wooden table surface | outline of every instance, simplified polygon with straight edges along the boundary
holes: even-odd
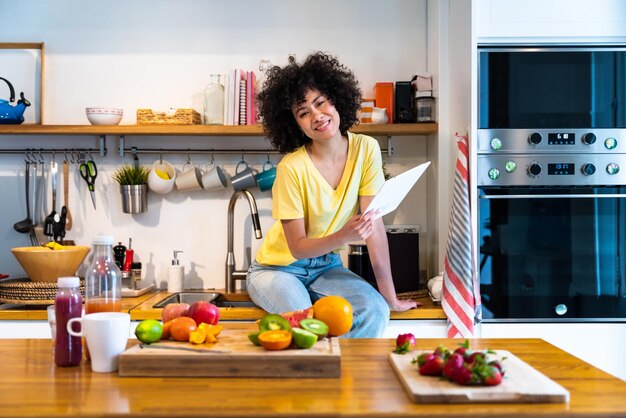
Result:
[[[58,416],[69,415],[79,417],[123,415],[137,417],[196,417],[219,416],[268,417],[362,416],[377,417],[423,417],[427,416],[458,417],[553,417],[557,416],[626,417],[626,382],[617,379],[539,339],[483,339],[470,341],[473,348],[507,349],[570,391],[570,404],[418,404],[410,401],[389,364],[388,355],[395,343],[388,339],[341,340],[342,360],[342,374],[340,378],[316,379],[204,378],[121,378],[116,373],[104,374],[92,373],[87,365],[71,368],[58,368],[53,365],[50,340],[0,340],[0,417]],[[453,348],[459,341],[430,339],[420,339],[418,349],[432,349],[441,343]]]

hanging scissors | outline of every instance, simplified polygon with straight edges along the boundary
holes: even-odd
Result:
[[[97,167],[95,162],[90,159],[85,162],[80,164],[79,167],[80,174],[87,184],[89,189],[94,209],[96,209],[95,192],[94,186],[97,175]]]

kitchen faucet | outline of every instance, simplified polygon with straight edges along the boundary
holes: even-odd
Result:
[[[234,210],[238,199],[241,195],[247,198],[249,205],[256,239],[262,238],[262,233],[257,208],[255,199],[251,192],[244,189],[239,191],[234,192],[230,200],[228,208],[228,221],[227,254],[225,274],[225,289],[227,293],[232,293],[236,291],[235,280],[245,280],[247,275],[247,270],[235,270],[234,245],[233,237],[234,233]]]

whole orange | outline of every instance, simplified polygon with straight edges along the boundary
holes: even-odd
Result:
[[[189,336],[190,332],[195,331],[197,327],[196,323],[193,319],[189,317],[182,316],[172,320],[169,328],[169,332],[172,338],[177,341],[189,341]]]
[[[171,339],[170,338],[171,334],[170,333],[170,327],[173,321],[174,320],[170,320],[168,321],[163,323],[163,332],[161,338],[163,340]]]
[[[329,335],[334,336],[339,336],[345,334],[351,329],[353,320],[353,310],[351,305],[345,298],[338,296],[333,295],[320,298],[313,305],[314,318],[318,319],[327,324],[329,328]]]

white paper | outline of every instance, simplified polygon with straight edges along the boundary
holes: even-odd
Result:
[[[379,214],[372,219],[376,219],[393,211],[396,209],[428,167],[431,162],[429,161],[406,171],[386,181],[378,193],[370,203],[364,213],[365,214],[373,210],[379,209]]]

